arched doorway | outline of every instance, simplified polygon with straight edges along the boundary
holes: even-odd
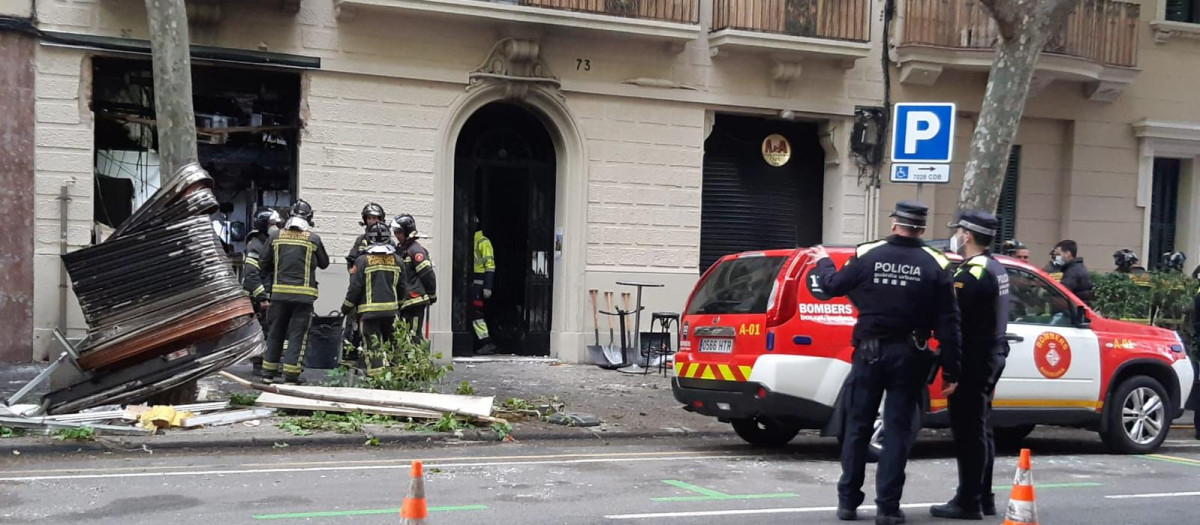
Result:
[[[482,107],[467,120],[456,140],[454,163],[454,237],[452,326],[454,355],[471,355],[476,343],[468,316],[469,290],[473,264],[474,232],[469,230],[469,217],[473,213],[480,218],[484,232],[493,242],[497,268],[492,298],[487,302],[486,317],[490,334],[500,353],[549,356],[553,295],[554,237],[557,160],[552,136],[536,115],[521,105],[494,101]]]

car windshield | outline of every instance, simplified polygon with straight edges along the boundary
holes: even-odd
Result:
[[[784,256],[757,256],[732,259],[720,263],[717,267],[699,287],[689,307],[688,314],[765,314],[774,282],[786,260]]]

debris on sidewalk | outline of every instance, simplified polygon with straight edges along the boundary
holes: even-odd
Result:
[[[595,415],[583,413],[569,412],[557,412],[547,416],[546,420],[551,423],[560,425],[576,427],[591,427],[598,426],[602,423]]]
[[[175,407],[158,405],[143,413],[138,418],[140,426],[155,433],[160,429],[179,427],[184,419],[192,416],[191,412],[177,410]]]
[[[233,411],[229,412],[223,412],[207,415],[193,416],[184,419],[179,426],[186,428],[211,427],[229,425],[242,422],[247,422],[274,416],[276,410],[269,408],[254,408]]]
[[[490,423],[508,423],[502,419],[491,417],[493,396],[469,396],[342,387],[324,387],[277,385],[265,385],[248,381],[227,372],[220,372],[221,376],[245,387],[266,392],[255,401],[256,405],[283,408],[299,408],[304,410],[342,412],[362,411],[368,413],[418,418],[440,418],[447,414]]]
[[[96,406],[140,401],[212,373],[263,351],[263,336],[246,293],[241,288],[229,258],[213,233],[208,214],[216,210],[218,203],[212,191],[213,180],[198,164],[188,164],[172,175],[152,197],[103,242],[61,256],[89,328],[86,338],[74,347],[60,338],[69,357],[55,373],[56,383],[68,385],[51,391],[42,400],[48,414],[64,414]]]
[[[155,433],[158,429],[183,426],[184,419],[203,413],[217,412],[227,410],[230,405],[228,401],[170,406],[129,405],[125,407],[115,406],[104,406],[77,413],[46,416],[29,416],[0,414],[0,426],[48,431],[90,428],[102,434],[121,435],[143,435]]]

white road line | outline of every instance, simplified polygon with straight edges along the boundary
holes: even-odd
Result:
[[[289,468],[242,469],[174,472],[149,472],[125,473],[69,475],[36,476],[0,478],[0,482],[15,482],[34,481],[129,478],[154,477],[185,477],[310,472],[385,470],[409,470],[411,465],[357,465],[357,466]],[[614,458],[577,459],[573,460],[454,462],[443,463],[436,460],[427,460],[423,463],[428,467],[467,467],[490,466],[549,465],[600,463],[656,462],[669,461],[759,459],[761,455],[698,455],[692,456]]]
[[[603,517],[612,520],[626,520],[672,518],[688,518],[718,516],[807,513],[820,512],[836,512],[837,506],[824,506],[822,507],[800,507],[784,508],[750,509],[715,511],[671,512],[636,514],[608,515]],[[919,503],[903,504],[900,508],[920,508],[943,504],[939,502],[933,503]],[[873,509],[868,512],[873,515]]]
[[[1105,499],[1128,499],[1151,498],[1181,497],[1200,496],[1200,492],[1177,492],[1175,493],[1159,493],[1137,494],[1115,495],[1106,495]]]

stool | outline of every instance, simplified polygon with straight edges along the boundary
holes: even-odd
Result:
[[[679,342],[680,314],[672,312],[653,312],[651,319],[650,334],[656,333],[656,327],[661,328],[664,335],[661,343],[657,345],[652,345],[646,349],[647,364],[652,361],[655,356],[661,357],[659,368],[665,377],[667,371],[666,358],[674,354]],[[669,338],[672,324],[675,325],[677,337],[673,348]],[[657,342],[657,338],[651,339]]]

